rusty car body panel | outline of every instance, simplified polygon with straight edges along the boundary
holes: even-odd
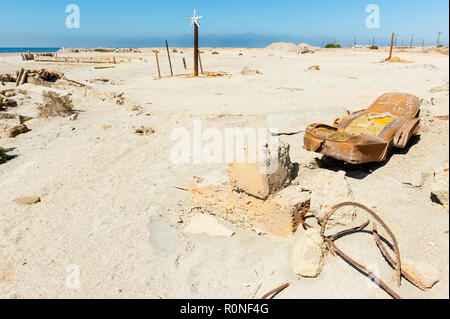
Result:
[[[313,124],[308,126],[305,132],[304,143],[303,147],[307,150],[323,154],[333,158],[353,164],[359,164],[385,161],[390,147],[404,148],[413,135],[417,133],[420,122],[418,116],[420,108],[420,101],[416,96],[405,93],[387,93],[378,98],[370,107],[335,120],[332,126],[321,124]]]

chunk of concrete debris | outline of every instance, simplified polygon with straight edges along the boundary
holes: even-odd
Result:
[[[312,123],[327,123],[332,124],[334,120],[347,113],[347,109],[342,106],[316,106],[300,110],[273,113],[267,114],[267,126],[271,134],[275,135],[290,134],[297,134],[305,131],[308,126]]]
[[[248,156],[245,163],[239,163],[235,162],[228,167],[230,184],[235,190],[244,192],[261,199],[267,199],[269,195],[273,194],[290,184],[294,168],[289,155],[290,148],[289,144],[281,144],[277,150],[278,154],[272,154],[267,146],[263,151],[266,154],[264,163],[249,163]]]
[[[24,124],[23,124],[10,128],[7,132],[7,137],[10,138],[14,138],[19,135],[22,134],[26,133],[30,131],[32,131]]]
[[[324,218],[335,205],[344,202],[354,201],[353,193],[343,171],[336,172],[320,168],[312,170],[308,169],[301,169],[295,182],[303,190],[311,191],[311,200],[310,211],[318,220],[322,222]],[[345,207],[332,215],[327,224],[329,228],[336,226],[348,226],[356,219],[356,211],[354,207]]]
[[[16,204],[25,205],[33,205],[37,203],[41,202],[41,198],[38,196],[24,196],[26,197],[21,197],[14,200],[14,201]]]
[[[234,236],[235,232],[228,228],[218,223],[218,222],[214,217],[202,214],[198,214],[193,218],[188,226],[183,230],[189,234],[206,234],[213,237],[229,237]]]
[[[404,260],[406,261],[402,261],[402,269],[412,276],[419,282],[421,283],[424,288],[431,289],[440,279],[440,274],[438,269],[432,265],[424,262],[416,262],[408,260]]]
[[[403,184],[410,185],[414,187],[418,187],[418,188],[423,186],[426,175],[426,174],[420,171],[414,170],[408,172],[403,174],[400,178],[400,180]]]
[[[302,277],[314,278],[320,275],[325,264],[328,251],[327,246],[318,229],[310,228],[303,233],[297,240],[294,246],[292,264],[294,273]]]
[[[441,170],[435,170],[434,175],[433,183],[431,187],[431,196],[432,200],[439,203],[447,208],[449,207],[449,169],[448,168]]]

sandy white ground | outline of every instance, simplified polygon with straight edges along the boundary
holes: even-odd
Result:
[[[293,240],[280,240],[228,226],[237,233],[231,238],[213,238],[203,235],[187,235],[182,232],[193,204],[187,192],[173,187],[185,187],[190,178],[225,168],[225,164],[176,165],[170,162],[171,132],[176,127],[191,128],[193,119],[200,119],[205,127],[266,127],[266,113],[341,105],[353,111],[368,107],[381,94],[391,91],[405,91],[424,99],[423,108],[428,116],[419,141],[406,152],[394,154],[387,163],[368,174],[361,171],[350,171],[348,178],[357,201],[374,208],[391,227],[398,237],[401,251],[406,256],[432,264],[440,270],[440,280],[431,291],[422,292],[404,280],[401,288],[394,288],[405,298],[449,298],[449,271],[448,211],[430,201],[430,176],[436,167],[448,168],[448,121],[432,120],[432,115],[447,115],[449,110],[448,90],[431,94],[430,89],[448,83],[449,56],[434,52],[406,51],[395,54],[416,63],[377,63],[387,56],[385,51],[351,50],[324,50],[311,54],[300,55],[290,52],[255,49],[205,49],[201,59],[205,70],[230,72],[231,78],[190,79],[179,77],[156,79],[157,71],[151,49],[136,55],[129,63],[118,64],[114,69],[95,70],[93,65],[58,65],[68,78],[91,85],[95,90],[85,96],[80,89],[70,88],[79,114],[77,122],[66,118],[36,119],[26,123],[32,131],[14,139],[0,138],[0,145],[18,157],[0,166],[0,298],[248,298],[260,284],[256,297],[286,282],[292,283],[278,298],[389,298],[386,294],[339,258],[329,256],[323,272],[318,279],[299,279],[292,273],[290,259]],[[339,242],[340,246],[363,262],[377,265],[383,279],[390,283],[393,272],[384,262],[369,235],[354,235]],[[168,257],[159,256],[149,241],[149,209],[160,213],[160,219],[179,230],[176,248]],[[55,66],[21,61],[18,55],[0,55],[0,74],[21,68],[39,68]],[[33,99],[23,102],[16,111],[28,115],[36,115],[36,106],[43,88],[27,84],[22,87]],[[302,135],[282,137],[291,144],[291,158],[295,163],[311,155],[302,150]],[[427,176],[423,187],[416,188],[403,184],[399,175],[420,169]],[[183,69],[182,57],[186,57],[190,68],[192,49],[180,49],[171,55],[175,74],[189,73]],[[68,265],[76,265],[80,272],[80,289],[69,289],[66,284]],[[132,111],[128,105],[115,105],[111,92],[124,94],[129,104],[143,107],[143,112]],[[32,206],[17,205],[13,200],[28,195],[40,195],[42,202]],[[157,133],[147,136],[137,136],[131,127],[141,125],[155,129]],[[164,75],[169,75],[167,59],[161,50],[160,58]],[[244,75],[239,73],[245,66],[263,73]],[[320,65],[321,71],[305,71],[310,65]]]

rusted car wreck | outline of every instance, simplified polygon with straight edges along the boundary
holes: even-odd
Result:
[[[405,93],[387,93],[378,98],[370,107],[335,120],[333,126],[321,124],[312,124],[306,128],[304,140],[304,146],[305,150],[316,152],[352,164],[360,164],[372,162],[381,162],[386,160],[389,149],[393,147],[404,148],[412,137],[417,133],[420,122],[418,116],[420,108],[420,101],[416,96]]]

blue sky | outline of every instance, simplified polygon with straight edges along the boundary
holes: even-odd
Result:
[[[284,40],[289,38],[277,36],[290,35],[295,40],[330,42],[334,37],[338,43],[346,45],[352,42],[353,37],[365,44],[374,36],[379,45],[386,45],[393,30],[399,34],[399,45],[402,41],[409,43],[412,32],[418,45],[424,40],[435,44],[438,30],[443,33],[441,37],[443,43],[448,43],[449,8],[449,0],[314,0],[279,0],[275,1],[257,0],[208,0],[169,0],[148,1],[84,0],[22,0],[20,1],[2,1],[0,25],[0,47],[93,46],[145,46],[166,38],[179,42],[181,37],[193,33],[186,16],[191,14],[194,8],[204,17],[201,21],[200,33],[210,40],[216,35],[218,39],[225,35],[239,35],[247,33],[270,36],[267,40],[279,39]],[[81,29],[67,29],[65,25],[67,14],[64,9],[71,3],[77,4],[81,11]],[[380,6],[380,29],[369,29],[365,27],[366,6],[372,3]],[[246,39],[252,36],[247,34]],[[227,37],[232,42],[233,38]]]

